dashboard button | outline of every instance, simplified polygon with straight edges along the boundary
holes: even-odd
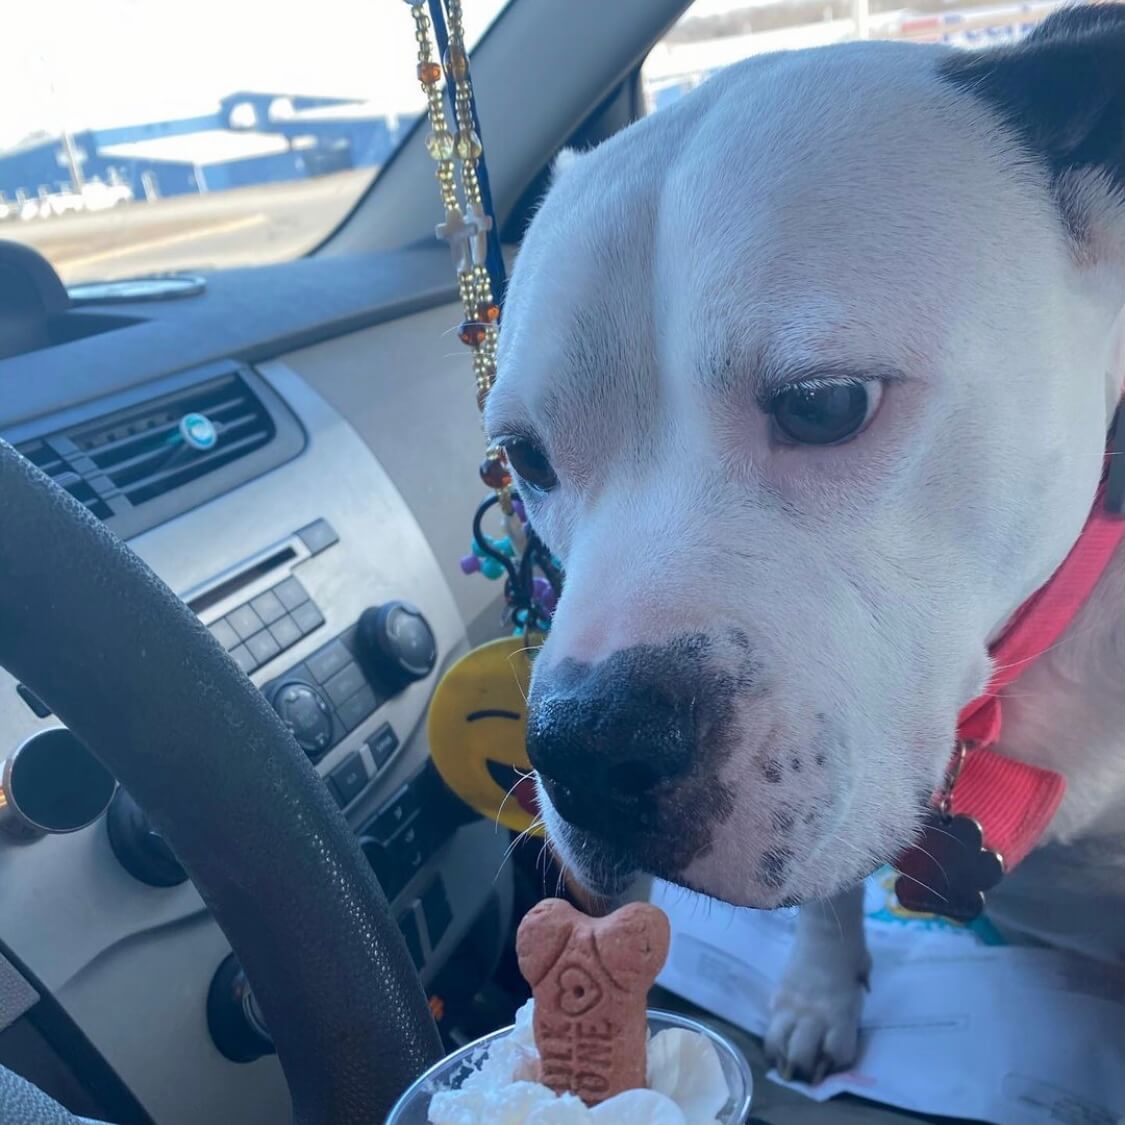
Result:
[[[274,592],[270,590],[251,600],[250,605],[267,626],[286,614],[286,609]]]
[[[337,706],[337,714],[348,732],[354,729],[375,710],[378,702],[374,693],[370,687],[365,685],[362,689]]]
[[[269,626],[269,632],[282,649],[287,649],[297,642],[301,637],[301,632],[296,623],[289,615],[285,615]]]
[[[388,900],[392,900],[401,892],[408,878],[393,861],[388,849],[370,837],[360,839],[361,849],[375,873]]]
[[[241,639],[245,640],[262,630],[264,624],[250,605],[248,603],[239,607],[227,615],[225,619]]]
[[[359,754],[354,751],[329,773],[328,781],[342,809],[358,796],[367,784],[368,778],[364,764]]]
[[[396,862],[396,866],[402,877],[405,885],[423,867],[426,857],[426,851],[420,846],[413,846],[399,853]]]
[[[226,619],[220,619],[208,627],[215,640],[228,652],[235,648],[241,641],[240,636]]]
[[[323,684],[325,691],[332,702],[338,706],[365,686],[366,682],[362,671],[356,663],[349,663]]]
[[[230,655],[242,671],[249,675],[259,666],[258,662],[245,644],[241,644],[230,651]]]
[[[302,749],[312,757],[318,757],[328,749],[332,742],[333,728],[331,711],[327,702],[317,689],[306,683],[289,680],[281,683],[272,693],[272,703],[275,709]]]
[[[313,676],[319,683],[324,684],[351,662],[351,657],[348,651],[340,641],[336,640],[332,642],[312,655],[306,662],[308,668]]]
[[[309,596],[300,581],[294,577],[290,577],[277,586],[273,587],[272,591],[286,609],[291,611],[309,600]]]
[[[339,541],[339,537],[332,526],[324,519],[318,519],[301,530],[297,533],[308,549],[314,555],[326,549]]]
[[[251,637],[246,643],[246,647],[260,664],[264,664],[278,654],[281,650],[280,646],[267,630],[263,630]]]
[[[291,611],[292,618],[298,626],[303,636],[309,634],[324,623],[324,618],[315,604],[311,601],[306,601]]]
[[[422,838],[417,817],[409,822],[391,841],[391,845],[399,854],[408,856],[419,849]]]
[[[381,843],[387,843],[410,819],[417,812],[418,806],[417,795],[407,786],[403,786],[387,805],[383,807],[370,826],[370,834]]]
[[[399,740],[392,726],[386,722],[374,734],[367,739],[367,745],[371,753],[374,764],[377,770],[382,768],[387,762],[399,745]]]

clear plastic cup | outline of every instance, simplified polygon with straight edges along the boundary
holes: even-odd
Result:
[[[434,1093],[446,1090],[456,1090],[480,1065],[489,1046],[512,1032],[515,1028],[507,1027],[469,1044],[435,1064],[407,1089],[392,1109],[385,1125],[428,1125],[430,1099]],[[716,1118],[718,1125],[743,1125],[750,1112],[753,1083],[751,1067],[745,1057],[732,1041],[714,1029],[677,1013],[649,1009],[648,1026],[652,1034],[671,1028],[685,1029],[706,1036],[716,1047],[730,1096]]]

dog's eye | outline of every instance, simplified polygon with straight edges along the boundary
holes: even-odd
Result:
[[[500,441],[500,443],[506,454],[508,462],[515,473],[524,483],[541,492],[548,492],[557,485],[558,479],[548,459],[541,449],[527,439],[513,438]]]
[[[795,384],[780,391],[770,400],[768,408],[776,438],[787,444],[810,445],[829,445],[842,443],[857,435],[873,417],[882,395],[883,384],[877,380],[813,380]]]

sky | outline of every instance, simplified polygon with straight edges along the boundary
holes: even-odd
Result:
[[[0,150],[32,134],[141,123],[211,112],[221,97],[240,89],[299,94],[351,97],[371,101],[388,114],[416,113],[424,107],[416,77],[412,16],[404,0],[56,0],[48,7],[30,0],[0,0],[3,54],[0,58]],[[508,0],[462,0],[468,41],[473,45]],[[708,15],[772,2],[776,0],[693,0],[690,15]]]
[[[0,61],[0,150],[36,131],[76,130],[145,122],[211,112],[222,96],[240,89],[370,99],[387,113],[414,113],[423,105],[415,74],[416,59],[412,15],[404,0],[55,0],[54,4],[3,3],[3,57]],[[464,0],[467,39],[474,43],[504,4],[504,0]]]

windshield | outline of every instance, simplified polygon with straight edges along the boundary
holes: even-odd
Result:
[[[402,0],[195,0],[191,5],[170,5],[152,0],[62,0],[47,11],[33,4],[11,5],[4,15],[5,58],[0,70],[0,238],[19,240],[40,249],[67,283],[128,277],[178,269],[227,267],[290,259],[311,250],[339,224],[384,165],[425,105],[417,79],[413,20]],[[467,43],[475,44],[506,0],[463,0]]]

